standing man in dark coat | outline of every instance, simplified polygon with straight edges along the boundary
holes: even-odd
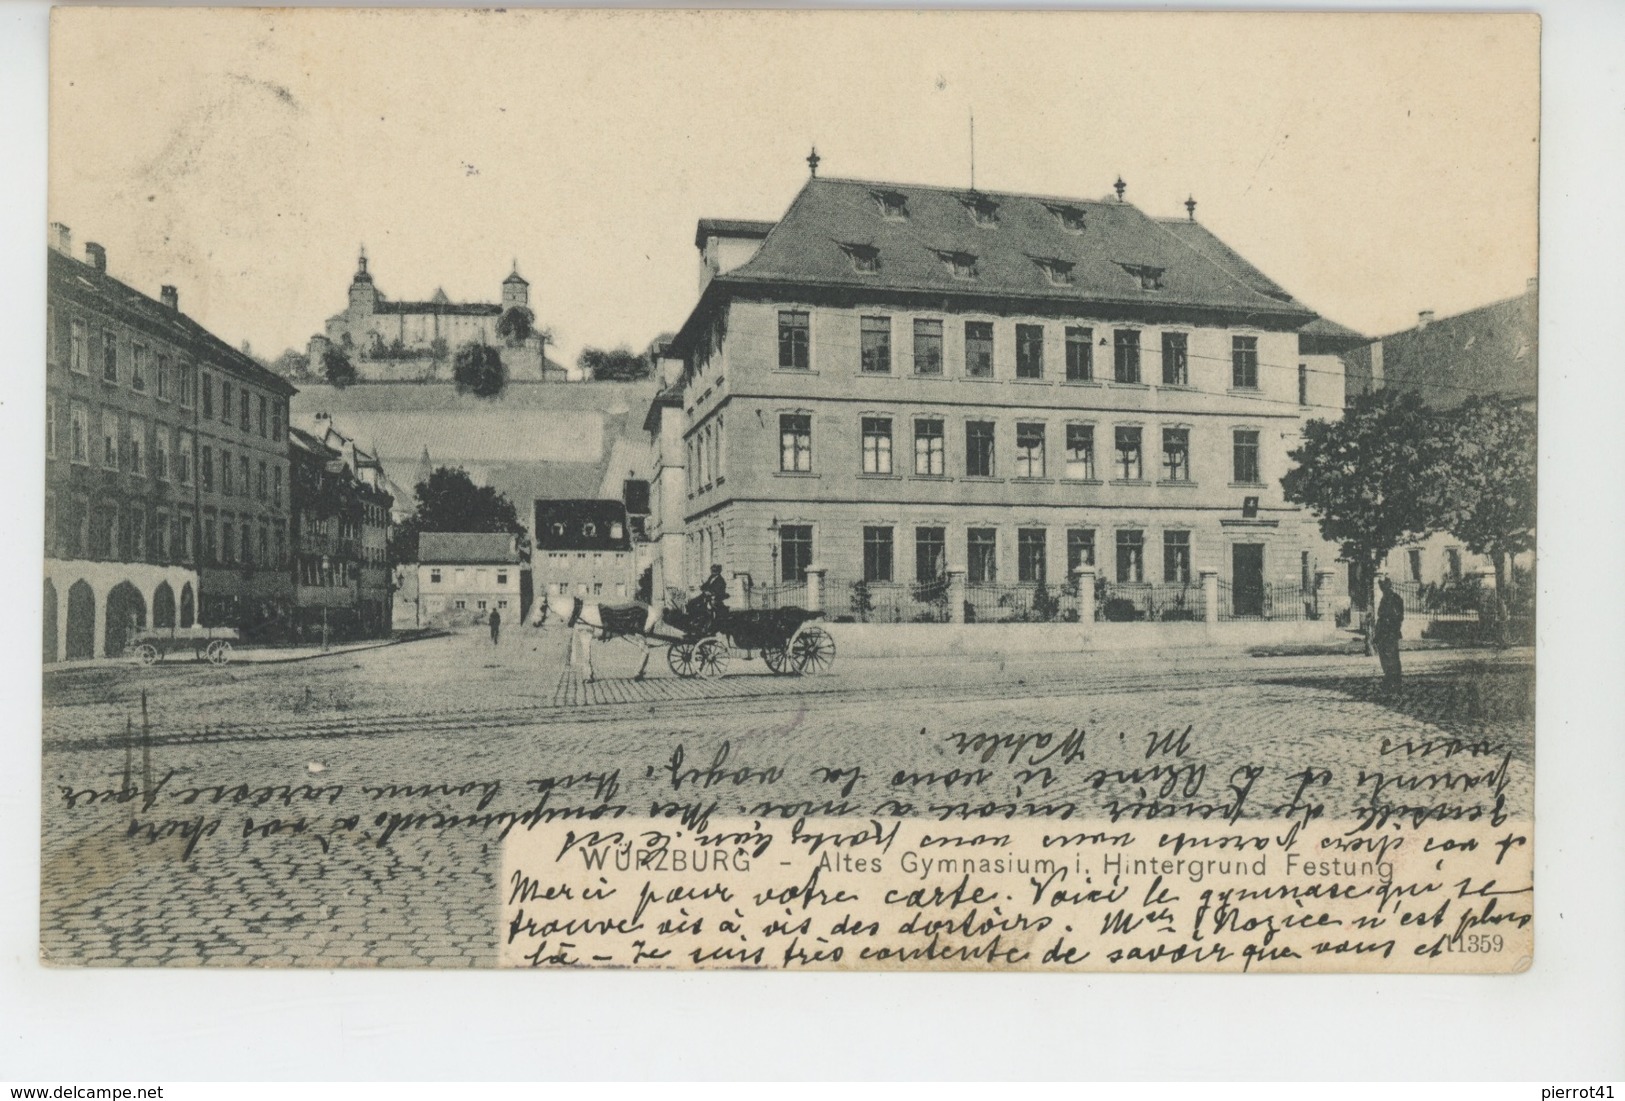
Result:
[[[1400,642],[1404,611],[1402,599],[1394,590],[1391,580],[1385,577],[1380,579],[1379,586],[1383,594],[1378,605],[1373,639],[1384,673],[1384,683],[1387,688],[1396,689],[1400,686],[1401,678]]]
[[[497,645],[499,641],[501,618],[498,610],[493,607],[488,620],[492,644]]]
[[[720,564],[712,564],[710,574],[700,587],[701,595],[706,598],[707,612],[710,617],[708,631],[716,631],[725,613],[728,594],[728,587]]]

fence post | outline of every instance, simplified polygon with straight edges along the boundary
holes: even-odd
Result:
[[[950,567],[946,570],[947,582],[948,622],[952,624],[965,624],[966,585],[967,571],[962,567]]]
[[[824,584],[827,571],[823,566],[812,565],[806,569],[806,611],[823,611]]]
[[[1092,624],[1095,619],[1095,590],[1096,572],[1092,566],[1080,565],[1073,569],[1072,573],[1077,589],[1080,624]]]
[[[1207,624],[1217,624],[1219,617],[1219,599],[1218,576],[1217,570],[1212,568],[1200,568],[1199,574],[1203,592],[1204,604],[1204,619]]]
[[[1331,610],[1330,604],[1330,588],[1335,575],[1335,571],[1322,568],[1315,570],[1313,599],[1315,611],[1317,618],[1325,618]]]

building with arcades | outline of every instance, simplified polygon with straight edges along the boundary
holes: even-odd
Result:
[[[292,596],[287,565],[288,475],[285,430],[291,385],[180,312],[177,288],[165,285],[155,300],[108,275],[105,249],[87,242],[83,260],[73,257],[69,229],[53,224],[48,252],[45,543],[43,658],[48,662],[118,655],[133,628],[202,624],[257,629],[286,617]]]
[[[818,177],[814,173],[777,223],[702,221],[700,298],[666,351],[671,387],[656,412],[681,438],[683,537],[682,587],[691,589],[718,563],[739,592],[800,583],[813,564],[827,572],[828,607],[838,612],[849,589],[898,586],[924,602],[949,569],[964,569],[970,587],[1062,585],[1079,565],[1094,568],[1107,586],[1188,585],[1204,567],[1218,573],[1228,615],[1266,614],[1274,598],[1294,601],[1330,574],[1337,550],[1323,542],[1310,515],[1283,500],[1279,482],[1306,419],[1340,415],[1344,384],[1339,363],[1299,335],[1318,316],[1196,221],[1194,199],[1180,218],[1150,217],[1117,193],[1096,201]]]

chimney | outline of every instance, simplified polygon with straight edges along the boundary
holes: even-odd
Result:
[[[99,272],[105,273],[107,268],[105,248],[101,244],[94,242],[86,242],[85,249],[87,261]]]
[[[172,310],[178,312],[178,293],[177,288],[173,285],[162,285],[160,293],[160,299],[163,305]]]
[[[1435,310],[1430,310],[1419,311],[1417,328],[1419,331],[1424,329],[1435,320]]]
[[[52,222],[49,227],[48,241],[51,248],[60,253],[71,256],[72,238],[71,231],[67,225],[59,222]]]

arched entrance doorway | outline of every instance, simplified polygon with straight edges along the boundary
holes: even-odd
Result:
[[[57,594],[53,583],[47,578],[44,582],[42,653],[44,663],[50,663],[57,660],[58,629],[58,617]]]
[[[122,652],[126,642],[134,631],[145,626],[147,620],[145,603],[139,591],[130,582],[122,582],[109,592],[106,607],[105,652],[106,656],[117,656]]]
[[[95,599],[93,591],[87,583],[81,580],[74,583],[69,589],[64,656],[66,660],[79,660],[93,658],[95,654]]]
[[[179,625],[184,628],[193,626],[195,622],[195,599],[191,583],[185,582],[181,591],[180,602]]]
[[[152,623],[154,628],[173,628],[176,624],[176,607],[174,593],[168,581],[161,583],[153,594]]]

